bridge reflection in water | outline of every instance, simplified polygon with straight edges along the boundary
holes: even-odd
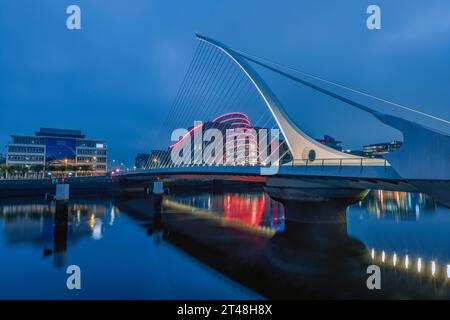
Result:
[[[445,231],[450,225],[449,210],[436,204],[429,196],[402,192],[372,191],[364,201],[347,207],[346,203],[284,203],[287,220],[283,220],[283,227],[268,235],[271,239],[264,245],[264,249],[258,248],[263,256],[255,261],[238,251],[255,251],[251,246],[244,249],[234,248],[230,254],[233,260],[238,260],[243,265],[236,268],[222,268],[250,287],[263,286],[262,291],[266,296],[279,298],[288,297],[379,298],[450,297],[449,285],[450,269],[448,257],[450,252],[449,238]],[[217,215],[220,208],[225,220],[232,218],[248,227],[258,229],[262,224],[276,226],[275,221],[254,224],[262,204],[270,198],[262,193],[254,198],[253,206],[245,202],[253,198],[246,194],[216,196],[204,193],[193,195],[170,195],[171,201],[190,205],[181,209],[190,208],[190,212],[206,209],[211,210],[210,216]],[[368,290],[366,286],[367,275],[365,271],[370,264],[378,264],[382,269],[382,286],[384,290],[378,292]],[[251,268],[258,276],[253,282],[248,279],[245,271],[240,277],[239,267],[244,269]],[[266,218],[277,220],[280,204],[271,200],[277,209],[271,214],[267,210]],[[276,279],[281,273],[287,282],[277,283]],[[233,196],[236,197],[236,205],[226,205]],[[303,292],[298,288],[308,288],[307,293]],[[439,226],[437,232],[429,229]],[[241,218],[235,218],[241,212]],[[168,205],[173,209],[177,206]]]
[[[202,298],[225,297],[314,298],[448,298],[450,279],[450,240],[448,236],[450,225],[450,211],[434,202],[431,198],[420,194],[374,191],[362,202],[351,205],[320,202],[314,205],[305,203],[279,203],[260,190],[244,192],[226,191],[218,194],[211,192],[176,193],[164,197],[161,208],[154,197],[145,195],[107,199],[74,200],[70,202],[68,224],[61,226],[55,225],[53,208],[39,201],[4,201],[0,203],[0,239],[7,250],[0,250],[0,258],[5,262],[1,268],[0,281],[19,286],[14,296],[9,290],[0,289],[0,297],[36,297],[25,292],[40,292],[40,298],[71,297],[67,290],[60,289],[61,273],[51,273],[48,269],[57,271],[69,264],[82,264],[83,270],[96,277],[95,286],[83,288],[83,297],[123,297],[134,295],[136,286],[140,288],[139,298]],[[366,288],[367,266],[374,263],[382,267],[382,291],[371,291]],[[21,288],[16,271],[19,262],[35,266],[26,282],[31,291]],[[121,288],[120,295],[102,280],[105,270],[118,275],[116,286]],[[315,219],[317,215],[333,219]],[[160,240],[149,241],[149,235]],[[160,291],[160,286],[173,289]],[[22,253],[28,249],[25,261]]]
[[[170,197],[164,203],[167,207],[182,210],[188,210],[192,213],[203,214],[208,217],[219,219],[224,223],[232,224],[252,231],[265,231],[270,235],[284,231],[284,208],[282,204],[272,199],[265,193],[256,190],[256,192],[238,193],[229,192],[222,195],[207,193],[186,194],[180,193]]]

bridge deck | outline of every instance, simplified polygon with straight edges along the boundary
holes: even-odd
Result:
[[[395,170],[383,159],[375,159],[359,158],[357,159],[331,159],[311,161],[304,160],[300,161],[296,160],[292,162],[275,167],[274,173],[278,176],[320,176],[350,178],[359,178],[390,179],[397,180],[401,178]],[[257,165],[252,166],[248,165],[244,166],[222,166],[192,165],[190,166],[164,167],[151,169],[145,169],[119,173],[122,176],[145,175],[175,175],[179,174],[220,175],[263,175],[262,170],[270,167]]]

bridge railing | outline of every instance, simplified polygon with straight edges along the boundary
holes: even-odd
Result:
[[[379,158],[339,158],[333,159],[327,158],[329,159],[316,159],[312,160],[306,159],[295,159],[288,163],[292,166],[296,166],[300,165],[307,166],[340,166],[338,167],[347,166],[381,166],[388,167],[390,166],[389,162],[385,159]]]
[[[280,163],[280,166],[296,166],[315,167],[319,166],[323,167],[327,167],[331,166],[336,167],[359,167],[374,166],[387,168],[391,166],[388,161],[384,159],[380,158],[362,158],[338,158],[316,159],[312,160],[306,159],[296,159],[284,163]],[[168,166],[162,166],[153,169],[174,168],[189,168],[204,167],[209,165],[203,164],[187,164]],[[222,163],[224,164],[214,164],[213,167],[228,167],[232,166],[241,167],[246,167],[253,166],[248,164],[241,165]],[[265,167],[269,167],[270,164],[265,165],[263,164],[258,164],[255,166]]]

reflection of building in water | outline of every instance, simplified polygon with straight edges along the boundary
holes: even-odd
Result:
[[[368,212],[380,216],[393,216],[396,220],[403,219],[418,219],[421,212],[431,212],[435,210],[435,203],[432,198],[424,194],[416,193],[401,192],[377,190],[370,192],[361,205],[366,207]]]
[[[95,203],[86,202],[68,204],[69,220],[64,223],[60,221],[55,221],[55,207],[46,203],[15,204],[15,203],[0,205],[0,219],[2,223],[3,233],[6,242],[11,244],[18,243],[34,243],[38,246],[43,246],[45,256],[53,254],[56,262],[55,266],[61,267],[64,263],[65,252],[67,249],[67,243],[71,244],[75,243],[83,237],[90,236],[94,239],[101,239],[103,232],[104,222],[107,217],[107,213],[111,211],[109,225],[113,222],[115,215],[115,210],[111,205],[110,201],[99,201],[97,199]]]
[[[10,244],[27,242],[36,243],[51,243],[53,236],[53,222],[54,208],[51,207],[45,204],[37,203],[30,203],[28,204],[15,205],[15,204],[0,206],[0,217],[5,237],[5,241]]]
[[[284,208],[282,204],[273,200],[265,193],[257,192],[259,193],[226,193],[223,195],[214,195],[207,193],[188,195],[176,195],[170,198],[178,203],[200,209],[204,209],[222,214],[224,219],[230,221],[234,221],[249,227],[264,227],[273,229],[277,232],[284,230]]]
[[[234,194],[228,193],[223,198],[223,207],[225,219],[238,221],[248,226],[267,226],[278,230],[283,220],[284,222],[284,209],[281,203],[272,200],[265,193],[259,194],[248,194],[244,195],[240,194]]]
[[[224,215],[225,219],[232,220],[236,220],[248,226],[260,226],[263,218],[263,214],[266,208],[266,197],[263,196],[261,197],[243,196],[238,194],[226,194],[223,198],[223,205]]]

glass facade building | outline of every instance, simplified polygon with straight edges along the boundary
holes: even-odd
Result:
[[[90,171],[96,174],[105,174],[107,171],[107,159],[108,151],[105,142],[101,140],[87,139],[83,133],[79,130],[74,130],[47,128],[42,128],[32,136],[11,135],[11,141],[6,147],[7,151],[6,162],[8,165],[43,166],[48,171],[57,171],[61,168],[65,168],[72,167],[76,170],[81,170]]]

